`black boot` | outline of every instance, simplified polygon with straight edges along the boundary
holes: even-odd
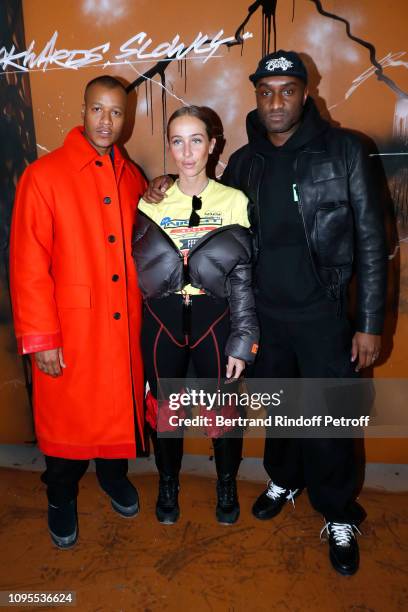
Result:
[[[238,499],[236,482],[235,478],[226,477],[222,477],[217,480],[216,489],[217,493],[216,518],[219,523],[224,524],[232,524],[236,522],[240,513],[240,508]]]
[[[108,459],[96,458],[95,462],[97,479],[103,491],[110,497],[112,508],[120,515],[126,517],[134,517],[139,511],[139,497],[136,489],[127,476],[128,472],[128,459]]]
[[[133,517],[138,514],[140,508],[137,490],[127,477],[123,477],[115,481],[104,481],[98,478],[101,488],[111,499],[112,508],[120,515],[127,518]]]
[[[180,512],[178,501],[179,483],[178,478],[164,474],[160,474],[158,496],[156,506],[156,516],[159,522],[163,524],[174,524],[178,520]]]
[[[232,524],[236,522],[239,516],[240,509],[237,492],[236,477],[241,459],[242,451],[242,438],[226,438],[222,437],[213,439],[214,454],[218,478],[216,487],[217,495],[216,517],[218,522],[222,524]]]
[[[170,437],[166,438],[158,437],[156,432],[152,432],[151,436],[154,448],[156,465],[159,472],[159,488],[156,506],[156,516],[159,522],[163,524],[173,524],[178,520],[180,512],[178,501],[179,483],[179,475],[183,452],[183,439]]]
[[[57,506],[50,503],[48,505],[48,527],[51,538],[54,544],[59,548],[65,549],[74,546],[77,540],[78,534],[77,505],[75,498],[73,500],[63,503]]]

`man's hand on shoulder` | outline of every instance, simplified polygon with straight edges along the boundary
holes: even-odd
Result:
[[[174,181],[169,175],[163,175],[158,177],[157,177],[150,181],[147,189],[143,197],[144,200],[149,203],[159,203],[167,196],[166,191],[173,185]]]
[[[44,373],[53,377],[57,377],[62,375],[62,369],[66,367],[63,356],[62,348],[58,348],[38,352],[34,353],[34,358],[37,365],[40,370]]]
[[[351,361],[353,362],[357,362],[355,370],[357,372],[366,367],[372,366],[378,357],[381,349],[381,336],[378,335],[360,332],[356,332],[352,340]]]

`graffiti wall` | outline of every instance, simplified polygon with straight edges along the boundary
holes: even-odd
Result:
[[[0,69],[0,170],[0,352],[0,418],[3,425],[0,429],[0,442],[31,441],[34,436],[32,426],[31,409],[29,399],[29,373],[27,369],[27,362],[17,358],[13,331],[7,279],[8,263],[8,238],[12,206],[17,180],[26,166],[37,158],[29,75],[19,71]],[[24,27],[21,1],[7,1],[0,4],[0,47],[7,49],[25,48]]]
[[[246,142],[245,116],[255,105],[254,91],[248,77],[263,54],[278,48],[294,49],[302,53],[310,75],[311,92],[324,116],[338,124],[365,134],[372,140],[372,159],[380,174],[385,173],[384,205],[387,209],[390,257],[390,282],[386,345],[383,359],[374,370],[374,377],[406,377],[408,357],[408,48],[403,26],[408,16],[408,6],[405,0],[376,1],[368,0],[259,0],[250,4],[248,0],[208,0],[204,3],[193,3],[183,0],[69,0],[57,3],[51,0],[22,0],[22,23],[9,16],[1,21],[2,33],[0,44],[0,95],[8,102],[1,107],[3,125],[14,126],[14,168],[12,178],[8,172],[8,193],[3,208],[1,235],[5,237],[16,175],[36,154],[40,156],[60,145],[70,128],[79,123],[83,88],[88,81],[104,72],[121,77],[127,81],[132,110],[124,144],[129,154],[144,170],[148,177],[174,170],[166,152],[164,129],[166,118],[181,104],[198,104],[212,107],[222,120],[224,143],[215,173],[221,175],[231,153]],[[0,400],[0,410],[9,418],[10,388],[13,392],[13,412],[25,410],[26,399],[15,391],[24,389],[24,377],[11,338],[11,320],[4,289],[2,293]],[[6,288],[5,270],[3,266],[1,283]],[[18,2],[5,2],[1,5],[17,7]],[[10,434],[0,432],[1,440]]]

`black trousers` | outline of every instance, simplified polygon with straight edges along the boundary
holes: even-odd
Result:
[[[73,460],[49,456],[45,456],[46,467],[46,471],[42,474],[41,479],[47,486],[47,495],[49,503],[56,506],[61,505],[77,497],[78,493],[78,485],[80,480],[85,473],[89,464],[89,460]],[[112,483],[127,476],[128,469],[128,459],[95,459],[96,472],[99,482]]]
[[[174,294],[164,298],[151,300],[145,303],[141,342],[145,373],[152,394],[157,400],[157,389],[160,378],[185,378],[191,360],[197,377],[218,380],[221,391],[224,387],[227,360],[225,349],[230,327],[228,301],[224,300],[216,300],[207,295],[192,296],[191,306],[186,314],[181,294]],[[235,431],[234,436],[228,435],[213,439],[215,460],[218,477],[236,477],[242,453],[242,436]],[[160,437],[153,435],[156,462],[159,472],[173,476],[177,476],[180,469],[183,450],[183,440],[170,437]],[[230,393],[236,390],[235,384],[231,384],[226,388]]]
[[[355,441],[351,439],[295,438],[286,439],[267,437],[265,442],[264,467],[272,481],[281,487],[293,489],[306,486],[312,506],[329,521],[358,523],[365,517],[362,509],[355,501],[359,479],[359,472],[355,454]],[[315,320],[296,322],[279,321],[259,311],[258,315],[261,329],[260,351],[258,359],[250,375],[257,378],[354,378],[358,376],[354,371],[355,365],[350,362],[352,333],[350,324],[345,316],[327,315]]]

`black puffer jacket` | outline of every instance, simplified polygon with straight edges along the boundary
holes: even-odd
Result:
[[[321,118],[312,99],[307,99],[303,119],[304,133],[314,135],[302,143],[296,151],[295,171],[299,205],[312,264],[316,277],[332,299],[338,300],[350,280],[354,265],[357,277],[357,302],[356,327],[358,331],[377,334],[382,332],[384,318],[387,256],[383,218],[368,165],[368,158],[358,137],[347,130],[332,127]],[[262,146],[268,146],[267,135],[255,109],[247,117],[248,144],[241,148],[232,155],[222,178],[222,183],[242,190],[250,200],[250,215],[251,225],[257,238],[257,248],[262,249],[262,228],[259,222],[260,214],[259,207],[265,164]],[[268,196],[272,202],[274,193]]]
[[[185,285],[190,284],[204,291],[215,298],[227,298],[230,306],[230,318],[231,330],[226,346],[226,354],[244,360],[249,363],[255,359],[259,337],[259,332],[252,289],[252,251],[250,231],[237,224],[225,226],[209,232],[198,240],[190,250],[186,260],[168,235],[142,211],[137,212],[133,241],[133,255],[137,268],[139,285],[144,298],[160,298],[182,290]]]

